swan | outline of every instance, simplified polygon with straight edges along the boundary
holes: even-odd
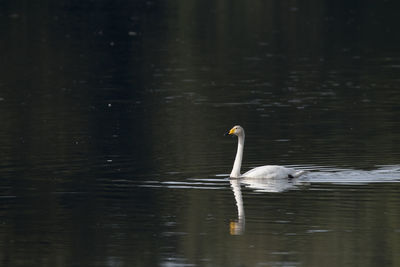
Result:
[[[305,173],[305,171],[297,171],[293,169],[275,165],[268,165],[257,167],[248,171],[241,176],[240,171],[242,162],[243,152],[244,147],[245,133],[244,129],[240,126],[236,125],[225,135],[236,135],[238,138],[238,144],[237,151],[234,162],[233,168],[230,174],[230,178],[268,178],[275,179],[292,178],[296,178]]]

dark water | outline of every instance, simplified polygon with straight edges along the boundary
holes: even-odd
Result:
[[[400,266],[400,227],[400,36],[398,32],[398,3],[394,1],[309,1],[305,3],[294,1],[66,1],[3,1],[0,5],[1,52],[0,77],[0,260],[2,266]],[[222,135],[238,122],[247,130],[243,169],[266,164],[280,164],[310,171],[304,177],[290,181],[228,179],[236,148],[236,140]]]

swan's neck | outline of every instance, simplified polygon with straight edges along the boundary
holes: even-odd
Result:
[[[238,136],[238,144],[237,151],[234,163],[233,168],[231,172],[230,177],[232,177],[237,178],[241,176],[240,172],[243,154],[244,143],[245,137],[244,132],[243,134]]]

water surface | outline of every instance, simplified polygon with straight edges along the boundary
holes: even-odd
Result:
[[[400,188],[400,110],[399,106],[400,42],[397,32],[397,2],[342,2],[314,1],[304,3],[273,1],[133,1],[126,3],[114,1],[79,2],[66,0],[57,3],[42,1],[37,3],[6,1],[0,4],[2,65],[0,75],[0,262],[5,266],[360,266],[399,266],[400,226],[399,194]],[[246,130],[243,170],[266,164],[277,164],[310,171],[305,176],[294,180],[232,180],[228,178],[236,151],[236,139],[222,136],[235,124],[241,124]]]

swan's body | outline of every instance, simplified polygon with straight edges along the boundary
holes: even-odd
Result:
[[[293,169],[287,168],[282,166],[272,165],[264,165],[266,166],[262,166],[254,168],[243,174],[241,177],[250,178],[294,178],[299,176],[297,172]]]
[[[240,173],[241,166],[243,155],[244,142],[245,138],[245,134],[244,130],[241,126],[237,125],[232,128],[227,134],[232,135],[236,135],[238,138],[238,146],[233,168],[230,175],[231,178],[241,178],[239,177],[248,178],[268,178],[275,179],[290,178],[294,178],[298,177],[304,173],[304,171],[297,171],[293,169],[281,166],[271,165],[260,166],[250,170],[242,175]]]

